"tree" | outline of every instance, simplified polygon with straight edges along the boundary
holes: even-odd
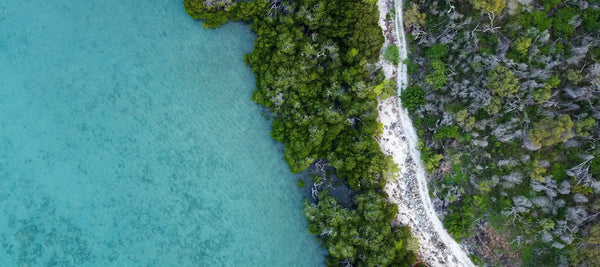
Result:
[[[583,80],[583,77],[579,71],[574,69],[568,69],[567,72],[567,80],[572,83],[572,84],[577,85]]]
[[[560,80],[558,76],[559,75],[552,75],[550,79],[545,83],[543,87],[535,89],[533,93],[533,98],[535,102],[539,104],[544,102],[548,100],[552,97],[552,91],[560,84]]]
[[[492,12],[497,15],[500,15],[506,5],[506,0],[470,0],[471,3],[474,7],[476,9],[483,13],[488,12]]]
[[[548,29],[552,26],[552,20],[548,18],[547,12],[539,11],[534,11],[528,14],[528,20],[529,18],[531,24],[535,27],[541,32],[542,32]]]
[[[445,217],[444,222],[444,226],[453,237],[458,240],[462,238],[466,237],[472,234],[474,230],[474,225],[476,221],[473,217],[474,215],[474,207],[473,198],[467,195],[462,197],[458,202],[450,206],[449,214]]]
[[[493,69],[488,72],[486,87],[490,89],[497,95],[501,97],[504,97],[513,95],[519,91],[519,81],[517,76],[507,68],[501,65],[496,65]]]
[[[462,126],[465,130],[470,131],[473,129],[476,119],[468,114],[468,110],[466,109],[461,109],[456,115],[456,121],[458,125]]]
[[[548,100],[552,97],[552,89],[548,86],[546,85],[542,87],[535,89],[533,93],[533,98],[536,103],[540,104]]]
[[[558,10],[554,16],[553,23],[553,27],[554,31],[553,33],[556,37],[563,38],[567,40],[574,34],[574,28],[571,23],[573,18],[578,15],[578,10],[572,7],[566,7]]]
[[[595,118],[591,117],[588,118],[584,120],[580,120],[575,123],[575,133],[580,136],[585,137],[587,137],[591,135],[591,130],[595,127],[597,126],[597,122]]]
[[[547,171],[546,168],[541,165],[539,161],[535,160],[533,165],[533,169],[530,174],[530,178],[533,180],[537,180],[538,181],[543,182],[545,181],[545,177],[543,176],[546,172]]]
[[[437,129],[435,134],[434,136],[434,140],[441,140],[447,138],[458,138],[459,134],[458,128],[455,124],[451,126],[442,126]]]
[[[537,123],[535,125],[529,132],[529,138],[534,145],[546,147],[551,146],[557,143],[565,141],[573,137],[571,131],[574,125],[571,119],[568,115],[560,115],[556,120],[548,117],[544,118]]]
[[[502,107],[502,100],[500,97],[496,96],[495,96],[491,98],[490,102],[486,107],[485,105],[484,109],[489,115],[494,115],[498,113]]]
[[[421,29],[425,24],[426,14],[424,13],[419,12],[418,5],[414,3],[413,3],[410,8],[406,9],[406,10],[403,17],[405,25],[406,25],[411,28],[415,31],[417,31]]]
[[[562,1],[560,0],[546,0],[542,1],[543,6],[546,12],[547,12],[559,5]]]
[[[425,82],[430,85],[432,85],[433,90],[438,90],[442,88],[447,82],[447,76],[446,72],[447,72],[446,64],[442,61],[438,59],[431,61],[430,67],[433,71],[425,76]]]
[[[202,24],[204,28],[218,28],[223,24],[229,21],[228,12],[225,10],[232,5],[231,0],[222,0],[220,1],[216,0],[212,1],[198,0],[184,0],[184,6],[187,13],[190,16],[194,19],[199,19],[204,20]]]
[[[516,41],[514,45],[514,50],[516,54],[518,59],[525,59],[527,56],[529,49],[531,45],[532,39],[530,38],[523,37],[519,37]]]
[[[600,10],[592,8],[588,8],[586,9],[585,9],[583,14],[582,17],[584,29],[589,32],[593,31],[599,28],[600,28]]]
[[[400,97],[402,104],[402,106],[409,110],[410,111],[414,111],[414,110],[417,106],[422,105],[426,103],[425,96],[425,92],[422,87],[416,86],[409,86],[401,92]]]
[[[441,60],[445,58],[448,54],[448,52],[449,48],[448,48],[447,44],[441,44],[441,43],[432,46],[428,48],[425,54],[429,59],[436,60]]]
[[[373,191],[368,191],[355,197],[356,210],[347,209],[340,206],[335,199],[324,191],[318,194],[318,204],[305,203],[304,213],[309,222],[309,232],[318,236],[328,248],[331,258],[328,259],[328,264],[335,265],[345,262],[355,265],[373,266],[398,265],[402,266],[413,263],[416,259],[416,248],[408,245],[414,242],[411,233],[404,227],[391,228],[389,223],[397,213],[397,207],[389,203],[379,194]]]
[[[596,222],[590,229],[586,239],[580,244],[579,249],[575,251],[574,256],[575,261],[574,265],[578,265],[583,264],[583,266],[600,266],[600,223]]]

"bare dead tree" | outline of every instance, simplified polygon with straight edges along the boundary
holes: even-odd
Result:
[[[327,160],[323,159],[320,159],[316,161],[314,165],[315,167],[315,171],[320,174],[325,174],[325,168],[326,168],[328,163]]]
[[[515,223],[515,220],[521,221],[521,217],[519,213],[519,212],[523,210],[525,208],[520,207],[512,206],[511,207],[508,211],[503,211],[502,214],[508,217],[512,217],[512,223]]]
[[[283,6],[284,7],[282,4],[283,0],[270,0],[269,7],[269,15],[270,17],[274,17],[277,13],[277,11],[283,10]]]
[[[447,10],[447,14],[456,13],[455,6],[450,3],[451,2],[447,0],[446,2],[450,7],[448,11]]]
[[[323,183],[323,181],[319,181],[321,182],[315,183],[313,184],[311,188],[311,196],[314,198],[312,199],[317,199],[320,187]]]
[[[577,179],[577,185],[584,184],[582,185],[588,186],[593,181],[592,176],[589,170],[591,163],[591,162],[594,158],[595,157],[590,155],[586,155],[581,157],[585,160],[583,162],[574,167],[573,167],[567,171],[567,174]]]
[[[502,27],[494,26],[495,19],[496,17],[494,13],[494,12],[489,11],[485,13],[487,14],[490,21],[489,25],[484,26],[483,31],[483,32],[487,32],[496,33]]]

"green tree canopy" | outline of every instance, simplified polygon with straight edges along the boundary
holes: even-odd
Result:
[[[356,209],[350,210],[342,208],[333,197],[324,192],[319,193],[318,204],[305,204],[304,212],[309,222],[309,233],[318,235],[328,248],[331,258],[328,259],[328,265],[337,266],[344,262],[359,266],[409,266],[408,263],[415,260],[417,247],[414,239],[406,227],[399,227],[391,228],[389,223],[397,213],[397,207],[389,203],[379,194],[372,190],[357,196],[355,201]],[[367,226],[360,222],[368,222]]]
[[[422,105],[426,103],[425,94],[425,92],[422,87],[416,86],[409,86],[401,92],[400,97],[400,98],[402,102],[402,106],[406,108],[410,111],[413,111],[417,106]]]
[[[571,131],[574,125],[571,119],[568,115],[562,115],[555,119],[547,117],[534,124],[533,128],[529,132],[529,138],[534,145],[539,146],[545,146],[543,147],[551,146],[557,143],[565,141],[573,137]]]
[[[516,94],[519,90],[519,84],[518,77],[506,67],[501,65],[496,65],[493,69],[488,72],[487,81],[486,87],[490,89],[497,95],[501,97],[504,97]]]
[[[475,9],[476,9],[482,12],[492,12],[497,15],[501,14],[506,5],[506,0],[469,0]]]

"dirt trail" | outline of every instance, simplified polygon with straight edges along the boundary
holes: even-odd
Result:
[[[406,109],[402,108],[402,104],[397,97],[391,97],[385,100],[379,101],[379,120],[383,125],[383,133],[379,141],[381,147],[386,155],[392,155],[394,162],[400,167],[400,172],[395,174],[387,184],[385,190],[389,196],[389,200],[397,204],[399,208],[398,221],[411,227],[413,234],[419,239],[419,258],[430,266],[474,266],[464,250],[445,230],[433,207],[429,194],[427,183],[427,174],[420,159],[420,152],[417,148],[418,136]],[[402,63],[407,57],[407,52],[403,26],[402,0],[379,0],[380,24],[386,36],[386,46],[392,43],[398,45],[400,53],[400,65],[396,66],[380,61],[387,78],[392,78],[396,76],[399,95],[408,84],[408,78],[406,65]],[[386,25],[384,20],[387,13],[391,8],[395,8],[396,16],[393,25]]]

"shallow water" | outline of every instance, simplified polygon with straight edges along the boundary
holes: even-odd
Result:
[[[0,6],[0,265],[189,266],[314,266],[323,264],[322,250],[313,236],[308,235],[302,211],[302,196],[296,185],[297,176],[291,175],[282,158],[282,147],[269,138],[270,123],[261,117],[260,108],[249,100],[254,84],[253,74],[243,63],[242,56],[251,51],[254,37],[248,27],[240,24],[228,24],[218,30],[205,30],[185,14],[180,0],[131,1],[115,0],[91,1],[69,0],[42,1],[2,0]]]

